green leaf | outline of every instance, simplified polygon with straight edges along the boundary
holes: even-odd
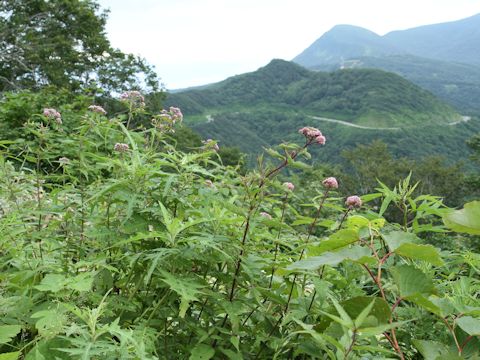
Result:
[[[342,229],[331,235],[328,240],[321,241],[319,245],[310,247],[308,252],[309,256],[317,256],[329,251],[337,250],[353,243],[359,240],[359,237],[357,231],[349,229]]]
[[[332,296],[330,299],[332,302],[335,308],[343,321],[349,324],[349,327],[352,328],[354,327],[354,323],[353,321],[348,314],[338,302]]]
[[[444,215],[443,218],[445,225],[454,231],[464,233],[479,235],[480,233],[480,201],[475,201],[465,204],[463,209],[453,211]]]
[[[70,279],[68,279],[67,284],[67,288],[81,292],[83,292],[90,291],[94,280],[95,278],[95,273],[91,272],[89,273],[82,273]]]
[[[0,344],[5,344],[11,341],[11,339],[15,337],[21,330],[21,326],[19,325],[1,325],[0,328]]]
[[[365,321],[367,317],[370,313],[374,305],[375,301],[373,298],[369,305],[367,305],[357,317],[354,321],[355,326],[357,329],[360,328]]]
[[[376,297],[361,296],[359,297],[353,297],[340,303],[351,319],[359,318],[358,317],[372,301],[374,303],[370,312],[363,322],[363,327],[372,327],[377,326],[380,324],[388,324],[390,317],[390,307],[382,298]],[[331,322],[329,319],[323,318],[316,328],[323,330],[327,329]],[[337,315],[336,309],[331,308],[327,310],[332,314]]]
[[[60,333],[63,329],[63,327],[66,322],[66,318],[63,312],[58,309],[52,309],[39,311],[31,315],[32,318],[37,319],[35,326],[41,336],[46,337],[52,337]]]
[[[395,250],[395,254],[402,256],[412,259],[425,261],[437,266],[442,266],[444,263],[437,249],[431,245],[423,245],[408,243],[404,243]]]
[[[401,265],[390,268],[391,273],[394,281],[398,288],[402,297],[405,298],[412,295],[418,294],[422,294],[429,295],[435,293],[435,289],[432,280],[424,273],[420,270],[410,265]]]
[[[401,231],[394,231],[390,233],[382,236],[391,251],[395,250],[403,244],[406,243],[417,243],[421,240],[414,234]]]
[[[191,350],[191,354],[189,358],[189,360],[207,360],[211,359],[215,355],[215,351],[211,346],[204,344],[198,344]]]
[[[441,316],[441,309],[431,301],[423,295],[419,293],[415,293],[417,294],[410,295],[406,297],[404,299],[412,302],[428,311],[440,316]]]
[[[302,260],[293,263],[287,267],[287,270],[300,270],[313,271],[319,269],[321,266],[326,265],[335,266],[345,260],[359,260],[370,255],[370,250],[367,248],[359,246],[354,246],[350,248],[345,248],[335,252],[327,252],[319,256],[312,257]]]
[[[44,292],[50,291],[56,293],[54,292],[58,292],[63,289],[64,289],[66,283],[66,279],[63,275],[59,274],[47,274],[42,280],[39,285],[35,286],[36,289],[41,291]]]
[[[368,219],[362,216],[358,215],[354,215],[347,218],[347,225],[346,223],[347,228],[349,228],[357,230],[357,231],[364,227],[368,227],[370,222]]]
[[[177,276],[175,276],[165,271],[161,271],[163,279],[162,280],[169,285],[170,289],[177,293],[181,297],[181,301],[179,309],[179,316],[183,318],[188,309],[190,301],[198,301],[197,295],[203,292],[199,290],[205,286],[202,284],[200,284],[190,279],[183,279]]]
[[[414,345],[423,357],[426,360],[435,360],[444,354],[448,353],[449,349],[446,345],[438,342],[433,341],[419,340],[412,340]]]
[[[464,316],[457,319],[456,322],[457,325],[468,334],[472,336],[480,336],[480,319],[471,317],[472,316]]]
[[[0,360],[17,360],[21,353],[22,352],[18,351],[16,352],[12,352],[0,354]]]
[[[72,345],[68,340],[56,338],[50,339],[42,339],[36,343],[34,347],[25,355],[25,360],[47,360],[51,359],[60,360],[71,360],[71,356],[64,353],[59,349],[65,348]]]
[[[404,321],[400,322],[396,322],[387,324],[383,324],[373,327],[366,327],[359,329],[358,330],[359,335],[363,337],[369,337],[378,335],[383,333],[391,329],[400,327],[404,324],[408,322],[409,321]]]

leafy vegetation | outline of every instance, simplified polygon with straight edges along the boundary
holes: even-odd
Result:
[[[135,75],[143,65],[120,53],[112,66],[98,50],[111,50],[103,35],[104,17],[95,1],[6,1],[0,1],[0,30],[3,61],[0,118],[0,360],[233,359],[478,359],[480,355],[480,244],[480,206],[477,177],[464,175],[459,164],[447,165],[437,156],[412,161],[398,155],[431,153],[438,145],[437,135],[448,155],[462,150],[461,137],[478,131],[476,119],[456,125],[447,125],[455,111],[394,75],[366,70],[319,74],[279,60],[255,73],[236,77],[208,87],[175,95],[175,103],[162,110],[163,93],[154,92],[144,96],[134,89],[112,99],[107,92],[140,85]],[[255,169],[246,169],[241,153],[226,142],[250,151],[266,150],[257,160]],[[179,104],[189,112],[189,120],[204,138],[182,125],[183,116]],[[358,124],[314,118],[319,110]],[[479,160],[479,135],[469,138],[474,161]],[[335,160],[340,153],[346,167],[319,164],[319,159]],[[367,117],[384,130],[348,127],[368,124]],[[380,141],[365,145],[382,133],[389,146]],[[307,125],[320,123],[323,132]],[[384,129],[401,123],[403,129]],[[100,83],[90,84],[90,74]],[[28,65],[20,67],[13,57]]]
[[[177,109],[163,112],[151,128],[129,129],[145,111],[132,95],[123,97],[128,112],[108,119],[97,106],[78,114],[73,127],[67,112],[60,121],[54,110],[32,116],[23,130],[27,133],[22,141],[3,141],[0,162],[0,229],[2,268],[1,291],[0,352],[7,359],[60,359],[255,358],[259,359],[308,357],[332,359],[387,358],[458,358],[473,359],[479,356],[480,303],[477,297],[479,258],[472,248],[450,245],[443,250],[430,244],[446,236],[478,244],[480,202],[470,202],[460,211],[449,210],[436,195],[413,195],[417,185],[408,177],[392,189],[380,183],[374,193],[344,198],[337,192],[343,185],[331,179],[311,181],[302,186],[284,182],[287,168],[305,169],[310,149],[318,146],[320,133],[315,128],[304,128],[296,136],[297,143],[286,143],[267,151],[272,160],[260,160],[258,169],[239,176],[236,168],[219,165],[213,142],[187,154],[176,149],[168,135],[179,118]],[[389,213],[397,208],[400,214],[398,223]]]

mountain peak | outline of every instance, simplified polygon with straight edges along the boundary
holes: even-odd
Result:
[[[312,67],[326,65],[341,64],[344,60],[355,59],[362,57],[379,57],[387,55],[410,55],[445,61],[451,61],[479,65],[480,59],[480,13],[464,19],[437,24],[421,26],[405,30],[393,31],[383,36],[361,27],[350,25],[337,25],[325,33],[292,61],[307,67]]]
[[[324,34],[302,53],[293,59],[293,61],[303,66],[310,67],[321,64],[327,64],[338,63],[353,57],[370,56],[374,56],[398,53],[398,50],[390,45],[379,35],[367,29],[361,27],[350,25],[336,25]]]

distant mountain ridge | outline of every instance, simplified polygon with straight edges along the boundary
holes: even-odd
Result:
[[[185,114],[185,123],[206,139],[210,138],[218,140],[221,146],[236,146],[249,155],[251,160],[265,148],[285,141],[300,141],[297,130],[303,126],[315,126],[321,128],[328,140],[327,146],[319,151],[315,150],[317,159],[334,163],[342,160],[338,148],[347,149],[360,143],[367,144],[376,139],[382,139],[389,144],[394,155],[416,158],[441,152],[450,159],[459,159],[468,152],[464,141],[480,129],[480,122],[476,120],[461,122],[462,117],[450,107],[428,92],[395,74],[373,69],[352,69],[330,72],[311,71],[295,63],[282,60],[272,60],[269,64],[253,72],[235,76],[205,87],[169,94],[164,106],[179,106]],[[328,146],[330,141],[336,143],[335,147]]]
[[[307,67],[325,64],[329,64],[356,57],[392,55],[404,55],[408,54],[438,60],[451,61],[476,65],[480,65],[480,13],[468,18],[450,22],[417,27],[405,30],[394,31],[382,36],[361,27],[346,25],[337,25],[323,35],[300,54],[293,59],[294,62]]]
[[[347,25],[339,25],[332,28],[296,57],[293,61],[311,69],[326,71],[351,68],[375,68],[396,73],[433,93],[465,114],[480,115],[480,49],[480,13],[468,18],[452,22],[422,26],[406,30],[396,31],[380,36],[364,28]]]

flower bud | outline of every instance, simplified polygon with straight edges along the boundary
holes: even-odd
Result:
[[[129,145],[124,143],[116,143],[114,146],[114,150],[121,153],[125,152],[129,150]]]
[[[345,204],[349,209],[355,208],[358,208],[362,206],[362,200],[357,196],[350,196],[346,199]]]
[[[338,187],[338,183],[335,177],[329,177],[322,181],[323,186],[327,189],[337,189]]]

